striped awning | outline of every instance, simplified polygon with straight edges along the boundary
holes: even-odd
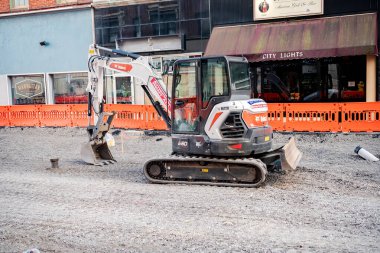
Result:
[[[377,17],[376,13],[363,14],[334,17],[305,20],[286,22],[280,22],[222,27],[218,27],[214,28],[208,43],[205,54],[206,56],[221,55],[243,55],[251,62],[279,60],[332,57],[340,56],[361,55],[378,55],[377,40]]]

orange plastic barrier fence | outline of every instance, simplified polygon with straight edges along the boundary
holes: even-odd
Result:
[[[40,126],[53,126],[57,127],[72,126],[71,113],[71,105],[67,104],[63,105],[44,105],[39,107],[39,114]]]
[[[0,126],[10,126],[9,115],[9,106],[0,106]]]
[[[40,126],[39,110],[42,105],[18,105],[16,106],[9,106],[9,114],[10,126]]]
[[[319,132],[336,132],[340,131],[339,116],[339,104],[335,103],[314,103],[302,104],[295,103],[291,104],[284,104],[286,110],[285,127],[285,131],[296,131]]]
[[[87,112],[88,106],[85,104],[74,104],[72,105],[71,106],[71,126],[74,127],[85,127],[87,126],[89,121],[88,119]],[[90,121],[93,122],[93,121],[94,120]]]
[[[342,103],[342,132],[375,132],[380,131],[380,102],[365,102],[359,103]]]
[[[288,104],[278,103],[268,104],[268,121],[275,131],[340,132],[380,132],[380,102],[364,102],[362,103],[309,103],[305,104],[295,103],[286,103]],[[55,126],[78,127],[86,127],[88,124],[87,109],[87,105],[83,104],[64,104],[62,105],[28,105],[0,106],[0,126]],[[105,111],[116,111],[117,114],[113,122],[113,127],[148,130],[167,130],[165,122],[158,115],[153,106],[149,105],[137,105],[109,104],[105,106]]]
[[[272,126],[273,129],[277,131],[284,131],[285,129],[285,123],[284,119],[285,111],[284,104],[278,104],[272,103],[274,104],[268,104],[268,117],[269,125]]]
[[[113,127],[120,128],[142,129],[153,130],[165,130],[166,128],[165,122],[159,118],[155,110],[152,106],[140,105],[131,105],[113,104],[109,104],[105,106],[105,111],[115,111],[117,112],[116,116],[113,121]]]

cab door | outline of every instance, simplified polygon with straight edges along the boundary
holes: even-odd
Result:
[[[199,109],[197,103],[198,86],[198,70],[199,60],[195,59],[191,60],[182,60],[177,62],[174,70],[173,87],[173,110],[172,129],[174,133],[183,133],[192,134],[199,133]]]

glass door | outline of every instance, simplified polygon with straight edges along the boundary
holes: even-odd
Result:
[[[197,105],[197,61],[183,61],[178,64],[174,74],[175,76],[174,90],[173,94],[174,104],[173,131],[181,133],[194,133],[198,132],[198,128],[199,120],[198,116],[199,112],[199,109]]]

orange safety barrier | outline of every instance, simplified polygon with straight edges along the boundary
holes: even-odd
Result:
[[[10,126],[40,126],[39,109],[42,105],[18,105],[16,106],[9,106],[9,114]]]
[[[272,126],[273,130],[278,131],[284,131],[285,129],[285,124],[284,119],[285,111],[284,104],[271,103],[269,104],[268,105],[268,121],[270,126]]]
[[[76,127],[86,127],[88,124],[88,118],[87,113],[88,105],[86,104],[71,104],[71,125],[69,126]]]
[[[153,130],[166,130],[168,129],[166,124],[165,121],[163,121],[153,106],[149,106],[145,108],[147,112],[147,118],[148,116],[146,123],[146,129]]]
[[[0,126],[10,126],[9,113],[9,106],[0,106]]]
[[[285,104],[279,103],[268,104],[268,121],[275,131],[342,132],[380,132],[380,102],[365,102],[361,103],[289,103]],[[28,105],[0,106],[0,126],[55,126],[78,127],[86,127],[88,124],[87,109],[87,105],[83,104],[64,104],[62,105]],[[104,107],[106,111],[116,111],[117,114],[113,122],[113,127],[120,128],[155,130],[167,130],[165,122],[158,115],[153,106],[147,105],[108,104]]]
[[[59,127],[70,126],[72,125],[71,112],[71,105],[67,104],[63,105],[48,105],[40,106],[39,109],[40,113],[39,116],[40,122],[40,126],[52,126]]]
[[[340,131],[339,114],[340,107],[338,103],[309,103],[307,104],[294,103],[290,104],[284,104],[286,111],[285,126],[285,130],[288,131],[325,132],[336,132]]]
[[[342,132],[371,132],[380,131],[380,102],[359,102],[355,103],[342,103]]]
[[[166,128],[165,122],[160,118],[158,116],[153,106],[139,105],[134,105],[112,104],[108,104],[104,107],[106,111],[115,111],[117,112],[116,116],[113,121],[113,127],[120,128],[142,129],[153,130],[165,130]]]

